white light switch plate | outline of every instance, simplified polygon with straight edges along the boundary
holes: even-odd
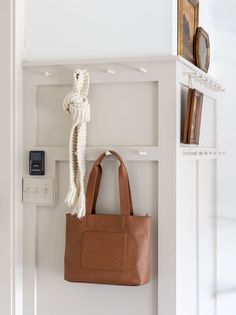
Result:
[[[25,177],[24,179],[23,177],[23,203],[33,204],[38,205],[46,205],[51,206],[55,205],[55,197],[54,182],[53,178],[30,177],[29,177]]]

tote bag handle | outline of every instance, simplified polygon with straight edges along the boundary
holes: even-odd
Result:
[[[96,204],[100,186],[102,171],[101,163],[106,156],[104,152],[103,154],[99,156],[97,160],[95,161],[90,174],[87,187],[86,196],[86,214],[96,214]],[[129,181],[127,170],[121,157],[117,152],[113,151],[108,151],[111,153],[119,160],[120,164],[118,174],[119,172],[119,182],[120,204],[120,211],[122,215],[133,215],[132,199]]]

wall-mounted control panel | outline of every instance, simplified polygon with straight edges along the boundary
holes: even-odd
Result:
[[[45,152],[43,151],[30,151],[29,154],[29,174],[31,175],[40,176],[45,174]]]
[[[53,178],[35,177],[24,177],[23,180],[23,203],[25,203],[37,205],[54,206],[55,204],[55,195],[54,182]]]

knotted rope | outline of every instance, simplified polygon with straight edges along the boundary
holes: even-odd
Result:
[[[85,168],[85,159],[86,137],[86,124],[90,119],[90,105],[87,98],[89,89],[89,74],[86,69],[82,70],[78,69],[73,74],[73,90],[67,94],[63,102],[63,109],[71,115],[72,119],[72,126],[70,134],[69,149],[69,167],[70,181],[68,193],[65,202],[71,209],[71,213],[76,215],[80,218],[85,217],[86,205],[84,184]]]

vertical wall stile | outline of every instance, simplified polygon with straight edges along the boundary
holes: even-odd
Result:
[[[1,92],[1,121],[0,125],[1,153],[1,161],[2,165],[0,185],[1,195],[0,232],[1,269],[0,297],[1,295],[0,312],[2,314],[22,315],[23,283],[23,272],[22,251],[23,243],[22,236],[23,230],[22,221],[23,209],[21,200],[22,160],[22,88],[23,83],[22,76],[22,67],[21,63],[23,58],[24,42],[24,0],[12,1],[1,1],[0,6],[0,11],[1,27],[0,31],[1,43],[1,58],[0,62],[1,70],[0,76]]]
[[[194,162],[194,167],[195,181],[194,179],[195,187],[195,202],[194,200],[195,208],[194,210],[195,214],[195,235],[196,241],[195,245],[196,257],[196,315],[200,315],[199,304],[200,303],[199,296],[199,289],[200,291],[199,282],[199,272],[200,274],[199,265],[199,161],[197,160],[195,161]]]
[[[23,303],[24,315],[37,315],[37,263],[36,259],[37,255],[37,205],[24,205],[24,237],[23,235],[24,243],[24,290]],[[24,149],[30,146],[37,147],[37,87],[35,75],[32,76],[29,71],[25,71],[24,76]],[[24,157],[25,173],[28,173],[29,151],[25,150],[24,153]]]
[[[218,117],[217,113],[220,100],[219,93],[222,89],[219,83],[213,81],[212,78],[207,79],[211,84],[203,84],[206,79],[206,74],[196,74],[196,69],[189,71],[180,64],[177,66],[177,80],[180,84],[183,93],[187,93],[188,88],[195,88],[201,91],[204,95],[200,143],[199,146],[182,145],[179,136],[179,146],[180,156],[178,167],[179,171],[179,184],[182,188],[182,194],[178,194],[182,200],[177,211],[177,251],[179,258],[179,267],[177,270],[177,282],[178,310],[181,315],[189,314],[202,315],[207,314],[217,315],[216,299],[214,295],[217,279],[216,268],[217,270],[217,254],[216,249],[217,245],[217,232],[216,228],[217,206],[217,173],[218,171],[216,166],[220,157],[225,154],[220,150],[217,135],[218,130],[217,121]],[[198,80],[198,76],[205,77],[203,80]],[[188,286],[188,292],[183,291]],[[190,275],[194,275],[193,280]],[[191,77],[191,85],[189,78]],[[192,279],[190,283],[188,279]]]
[[[220,160],[221,159],[217,158],[215,163],[215,167],[216,171],[215,172],[215,211],[213,219],[214,229],[214,237],[215,241],[214,248],[215,259],[214,264],[214,274],[215,280],[214,287],[214,291],[213,295],[215,300],[214,307],[215,311],[215,315],[218,315],[218,297],[217,295],[219,278],[218,275],[218,268],[219,252],[218,254],[219,245],[218,247],[219,241],[219,235],[218,231],[219,227],[219,223],[218,219],[220,214],[219,213],[219,166]],[[217,147],[218,147],[222,146],[219,140],[219,121],[220,117],[219,112],[219,104],[223,104],[221,94],[218,98],[218,103],[217,101],[215,102],[216,110],[216,143]]]
[[[158,220],[158,257],[159,261],[158,294],[158,314],[167,315],[172,315],[176,314],[176,228],[176,91],[175,62],[166,62],[161,65],[162,72],[159,87],[159,119],[158,123],[159,139],[160,152],[159,175],[158,181],[159,185]]]

